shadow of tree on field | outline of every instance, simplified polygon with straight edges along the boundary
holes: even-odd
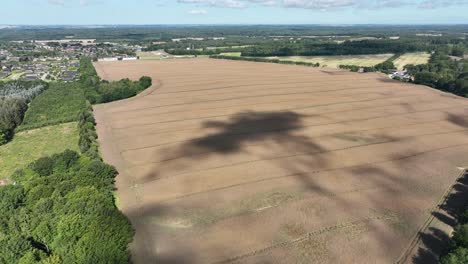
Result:
[[[437,228],[431,227],[423,233],[419,233],[420,238],[421,242],[424,246],[418,248],[416,255],[413,257],[412,262],[415,264],[434,264],[438,263],[438,257],[440,253],[442,248],[446,245],[449,240],[449,236],[443,231]]]
[[[301,115],[290,111],[286,112],[247,112],[234,115],[228,122],[208,121],[202,125],[206,128],[215,128],[220,130],[219,132],[195,139],[182,146],[182,148],[187,149],[188,152],[195,151],[199,149],[204,149],[220,153],[229,153],[241,150],[243,144],[268,138],[284,141],[282,140],[292,139],[290,133],[295,130],[301,128]]]
[[[453,187],[453,191],[448,196],[443,204],[439,207],[439,211],[431,213],[435,218],[445,224],[453,227],[457,224],[457,220],[464,207],[468,201],[468,174],[466,174],[458,180]],[[419,234],[421,238],[421,244],[418,249],[417,254],[413,258],[413,263],[418,264],[425,264],[438,263],[439,256],[446,250],[450,237],[446,232],[435,228],[430,228],[426,231]]]
[[[464,128],[468,128],[468,118],[465,116],[467,115],[459,115],[451,113],[447,113],[447,121],[451,123]]]
[[[323,150],[321,146],[313,142],[310,138],[300,135],[296,135],[295,132],[303,128],[303,123],[302,119],[306,116],[290,111],[283,111],[261,112],[250,111],[236,114],[226,121],[207,121],[202,124],[202,128],[216,130],[213,133],[192,139],[176,147],[165,148],[162,152],[164,154],[163,161],[173,161],[177,160],[177,165],[180,169],[186,166],[193,166],[193,161],[206,159],[213,155],[228,155],[236,153],[248,153],[247,147],[259,144],[266,144],[272,149],[286,153],[293,151],[296,152],[304,152],[319,151]],[[158,178],[161,172],[156,169],[145,175],[144,181],[150,181]]]

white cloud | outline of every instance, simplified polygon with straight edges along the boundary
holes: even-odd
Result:
[[[92,4],[96,4],[103,3],[103,0],[47,0],[47,3],[54,5],[65,6],[71,6],[75,5],[84,6],[88,6]]]
[[[177,3],[190,4],[197,6],[203,6],[223,8],[236,8],[240,9],[250,7],[254,5],[270,6],[274,6],[286,8],[292,8],[318,10],[328,10],[344,8],[369,9],[397,8],[405,6],[413,6],[421,8],[437,8],[451,6],[468,5],[468,0],[177,0]]]
[[[208,6],[212,7],[231,8],[239,8],[239,9],[248,7],[250,3],[251,4],[258,4],[266,6],[272,6],[276,5],[278,1],[276,0],[177,0],[177,2],[181,3],[190,4],[194,4],[198,6]]]
[[[207,10],[199,9],[194,9],[196,10],[192,10],[188,11],[189,14],[196,15],[204,15],[208,14],[208,11]]]
[[[65,5],[65,0],[48,0],[49,5],[50,4],[57,5],[63,5],[61,6]]]
[[[244,1],[238,0],[178,0],[179,3],[183,3],[200,5],[204,5],[214,7],[235,8],[243,8],[247,7],[246,3]]]
[[[442,7],[457,6],[468,5],[468,0],[451,0],[453,1],[447,0],[425,0],[421,2],[420,1],[419,6],[420,8],[429,9],[441,8]]]
[[[289,8],[293,8],[316,9],[331,9],[343,7],[347,7],[354,6],[358,4],[358,0],[284,0],[283,3],[284,6]]]

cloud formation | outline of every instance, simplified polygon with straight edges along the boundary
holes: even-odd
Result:
[[[203,15],[208,14],[208,11],[203,9],[194,9],[196,10],[192,10],[188,11],[189,14],[196,15]]]
[[[47,4],[48,3],[52,5],[64,6],[71,6],[75,5],[84,6],[89,6],[87,5],[102,3],[102,0],[47,0]]]
[[[186,4],[190,4],[198,6],[203,6],[223,8],[234,8],[241,9],[256,5],[269,6],[274,6],[286,8],[308,9],[315,10],[328,10],[346,8],[362,8],[369,9],[396,8],[406,6],[413,6],[421,8],[439,8],[451,6],[466,5],[468,4],[468,0],[177,0],[178,3]]]

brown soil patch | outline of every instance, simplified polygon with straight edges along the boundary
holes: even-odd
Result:
[[[380,74],[359,74],[336,70],[247,62],[200,59],[99,63],[95,65],[101,76],[108,79],[137,78],[145,74],[154,78],[156,85],[138,97],[95,107],[99,137],[104,159],[118,168],[117,185],[121,208],[130,218],[137,232],[132,248],[134,262],[142,263],[392,263],[398,260],[445,191],[457,178],[468,157],[468,104],[466,100],[425,87],[390,81]]]

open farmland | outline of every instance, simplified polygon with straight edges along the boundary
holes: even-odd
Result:
[[[354,65],[366,67],[370,67],[383,62],[393,56],[393,54],[371,54],[367,55],[353,55],[331,56],[288,56],[280,57],[276,56],[272,57],[266,57],[269,59],[278,59],[284,61],[295,61],[311,63],[319,63],[320,66],[332,68],[339,68],[339,65]],[[228,56],[241,56],[241,52],[228,52],[224,53],[219,54],[221,55]]]
[[[200,59],[160,61],[102,62],[95,65],[102,78],[115,80],[127,77],[136,79],[143,75],[152,76],[155,86],[134,98],[95,106],[95,114],[102,153],[105,160],[118,168],[120,174],[117,178],[119,206],[130,218],[137,232],[132,249],[135,263],[392,263],[398,260],[445,192],[457,179],[468,155],[468,101],[430,88],[388,80],[381,74],[359,74],[337,70],[252,62]]]
[[[312,63],[318,63],[322,66],[333,68],[337,68],[341,65],[355,65],[359,66],[370,67],[383,62],[392,56],[394,54],[376,54],[372,55],[354,55],[332,56],[301,56],[279,57],[268,57],[274,59],[278,59],[288,61],[298,61]]]
[[[421,52],[417,52],[413,53],[406,53],[397,58],[394,62],[394,65],[399,69],[403,69],[405,65],[412,64],[417,65],[421,64],[425,64],[429,61],[430,55],[429,53]]]

